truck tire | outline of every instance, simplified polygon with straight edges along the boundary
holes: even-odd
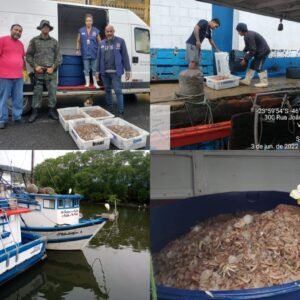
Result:
[[[137,95],[135,94],[126,94],[124,95],[125,101],[132,102],[136,102],[137,100]]]
[[[24,96],[23,99],[23,110],[22,115],[25,115],[31,111],[32,97],[33,96]],[[12,103],[11,98],[9,98],[8,103],[9,116],[10,115],[12,115]]]
[[[286,70],[286,77],[289,78],[296,79],[300,79],[300,67],[288,67]]]

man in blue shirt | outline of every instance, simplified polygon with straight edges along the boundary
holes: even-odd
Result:
[[[105,31],[106,39],[102,40],[99,45],[97,63],[97,71],[96,76],[99,81],[99,75],[100,73],[105,88],[106,96],[106,100],[107,106],[109,111],[112,111],[112,87],[116,95],[118,108],[118,116],[123,118],[124,110],[124,100],[122,92],[122,85],[121,78],[125,70],[125,78],[127,82],[130,78],[130,73],[131,69],[127,50],[125,42],[123,39],[114,35],[115,31],[113,25],[106,25]]]
[[[202,19],[195,25],[194,30],[190,37],[189,38],[186,42],[186,58],[189,62],[189,68],[192,69],[197,69],[200,63],[201,66],[201,47],[202,43],[205,38],[209,38],[208,39],[212,47],[214,47],[217,52],[219,52],[220,51],[214,42],[211,35],[211,30],[213,30],[219,27],[220,23],[219,19],[215,18],[208,22],[207,20]]]
[[[77,36],[77,41],[76,54],[79,55],[81,51],[84,67],[84,72],[86,84],[85,86],[88,87],[90,86],[90,71],[92,71],[93,81],[95,87],[100,88],[97,83],[95,75],[96,75],[96,61],[97,57],[98,45],[101,40],[99,33],[101,32],[97,28],[92,26],[93,24],[93,16],[90,14],[86,14],[85,18],[85,22],[86,26],[80,28]]]

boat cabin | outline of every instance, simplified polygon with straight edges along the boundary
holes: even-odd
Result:
[[[69,224],[70,225],[78,224],[80,217],[80,203],[81,195],[47,195],[43,194],[23,193],[25,194],[14,195],[17,197],[19,206],[28,208],[33,211],[28,215],[24,217],[25,225],[26,227],[26,219],[30,218],[30,227],[52,227]]]

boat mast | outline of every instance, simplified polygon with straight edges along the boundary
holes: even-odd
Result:
[[[33,185],[34,181],[34,150],[32,150],[31,155],[31,182]]]

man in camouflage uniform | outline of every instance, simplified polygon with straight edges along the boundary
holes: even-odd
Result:
[[[32,113],[28,121],[31,123],[37,119],[38,115],[38,110],[42,105],[42,101],[43,85],[46,85],[48,92],[48,97],[49,117],[57,121],[58,117],[56,110],[57,71],[58,68],[62,61],[59,46],[57,40],[49,36],[49,32],[53,30],[53,28],[48,20],[42,20],[37,29],[41,30],[41,34],[31,40],[26,55],[26,59],[30,66],[34,69],[35,77],[35,82],[32,106]]]

